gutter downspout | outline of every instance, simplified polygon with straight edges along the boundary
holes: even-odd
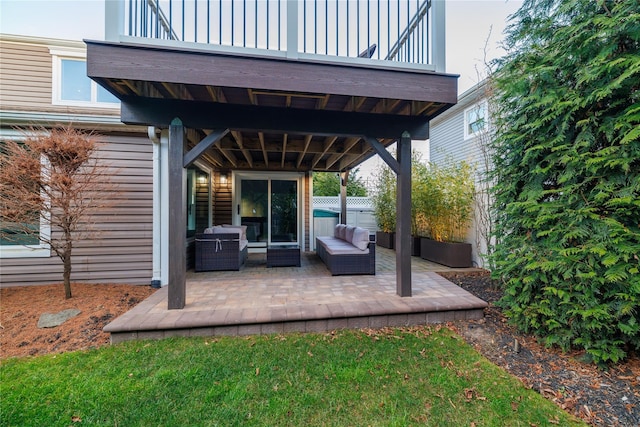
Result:
[[[161,171],[160,162],[161,158],[160,153],[161,149],[160,144],[160,138],[157,134],[157,129],[153,126],[148,126],[148,136],[153,144],[153,152],[152,156],[153,160],[153,198],[152,207],[153,211],[152,238],[152,273],[151,286],[154,288],[160,288],[162,285],[162,278],[161,257],[162,253],[161,234]]]

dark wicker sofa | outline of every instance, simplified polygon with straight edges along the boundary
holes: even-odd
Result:
[[[206,233],[198,233],[195,238],[195,272],[207,271],[238,270],[245,262],[248,256],[248,247],[245,243],[243,250],[240,249],[241,243],[240,236],[236,233],[220,233],[216,234]]]
[[[368,230],[362,229],[358,232],[361,238],[359,242],[353,239],[353,234],[346,236],[342,233],[342,228],[346,229],[350,227],[355,230],[357,227],[346,226],[339,224],[336,228],[335,236],[320,236],[316,238],[316,252],[327,266],[332,275],[375,275],[375,242],[369,236]],[[366,235],[367,242],[362,241]]]

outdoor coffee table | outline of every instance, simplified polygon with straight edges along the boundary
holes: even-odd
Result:
[[[299,245],[271,245],[267,247],[267,267],[294,266],[301,267],[300,254],[300,249]]]

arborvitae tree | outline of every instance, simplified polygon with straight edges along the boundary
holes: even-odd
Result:
[[[496,185],[494,189],[498,244],[495,251],[495,275],[504,281],[505,295],[501,302],[507,315],[522,329],[543,336],[548,345],[558,344],[562,349],[583,348],[596,363],[615,362],[625,357],[627,351],[640,348],[640,10],[637,0],[526,0],[514,16],[506,40],[507,56],[502,60],[496,78],[497,136],[493,144]]]

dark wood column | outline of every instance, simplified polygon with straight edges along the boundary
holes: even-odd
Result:
[[[397,158],[399,165],[399,170],[397,176],[396,227],[396,277],[397,294],[402,297],[408,297],[412,296],[411,275],[411,168],[411,137],[408,132],[404,132],[398,142],[397,151]]]
[[[169,128],[168,155],[168,188],[164,194],[168,199],[169,210],[168,263],[168,309],[183,309],[186,301],[186,204],[185,200],[186,188],[186,171],[183,165],[184,157],[185,130],[181,120],[177,118],[173,119]]]
[[[347,224],[347,187],[349,172],[349,170],[340,173],[340,204],[341,208],[340,221],[341,224]]]

